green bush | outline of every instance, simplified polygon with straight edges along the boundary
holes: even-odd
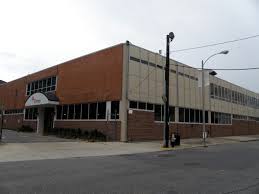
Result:
[[[99,131],[95,129],[95,130],[90,131],[89,134],[89,140],[92,140],[97,141],[95,140],[100,141],[106,141],[106,135]]]
[[[48,130],[47,134],[52,135],[63,138],[74,139],[76,138],[85,140],[94,141],[106,141],[107,139],[106,135],[96,129],[88,131],[89,130],[82,130],[78,128],[79,129],[67,128],[53,128],[55,129]]]
[[[19,132],[35,132],[35,131],[31,126],[25,125],[21,125],[23,126],[19,128],[18,131]]]

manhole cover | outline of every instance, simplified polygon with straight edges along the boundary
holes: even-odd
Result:
[[[184,163],[185,166],[199,166],[201,164],[197,162],[187,162],[189,163]]]

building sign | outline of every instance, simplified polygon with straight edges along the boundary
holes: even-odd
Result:
[[[25,104],[25,107],[39,106],[48,105],[54,105],[59,103],[57,102],[47,100],[49,99],[42,93],[36,93],[34,94],[28,98]]]

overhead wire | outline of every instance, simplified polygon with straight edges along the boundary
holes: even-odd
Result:
[[[259,38],[259,34],[256,34],[256,35],[240,38],[232,40],[221,42],[210,44],[200,46],[192,47],[181,49],[170,51],[170,53],[173,53],[186,51],[193,50],[210,47],[236,42],[242,41],[255,38]],[[214,69],[213,70],[226,71],[236,71],[253,70],[258,70],[259,68],[259,67],[253,67],[249,68],[224,68]],[[155,67],[146,77],[145,76],[143,80],[134,88],[130,90],[132,91],[140,87],[145,80],[149,78],[149,77],[156,69]],[[197,70],[201,70],[201,68],[197,68],[189,66],[182,65],[176,64],[170,64],[171,67],[171,65],[180,67],[184,68],[188,68]],[[213,69],[206,69],[204,67],[204,70],[211,70]]]
[[[228,40],[228,41],[221,42],[210,44],[198,46],[186,48],[174,50],[170,51],[170,53],[173,53],[186,51],[200,49],[210,47],[226,44],[236,42],[242,41],[255,38],[259,38],[259,34],[256,34],[256,35],[240,38],[232,40]]]

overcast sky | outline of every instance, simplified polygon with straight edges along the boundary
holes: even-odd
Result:
[[[259,0],[253,0],[158,0],[80,0],[22,0],[0,0],[0,79],[9,81],[34,72],[112,45],[128,40],[134,44],[156,52],[161,49],[165,52],[165,35],[171,31],[175,32],[175,38],[171,45],[171,50],[179,49],[225,41],[248,36],[259,34]],[[201,60],[216,52],[227,49],[231,51],[229,55],[217,56],[206,65],[210,68],[234,68],[259,67],[259,37],[251,40],[209,48],[183,52],[173,53],[170,57],[183,63],[200,68]],[[222,78],[252,90],[259,92],[259,70],[241,72],[233,71],[229,72],[223,71],[218,71],[218,76]]]

